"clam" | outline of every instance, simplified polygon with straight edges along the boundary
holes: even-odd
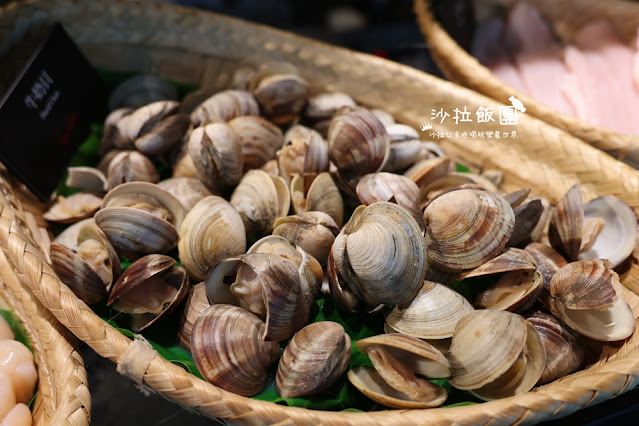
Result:
[[[513,212],[515,216],[515,225],[507,246],[512,247],[518,247],[527,242],[531,241],[531,234],[539,222],[544,212],[544,208],[541,199],[533,199],[525,202],[521,201],[514,207],[512,202],[509,202],[513,208]]]
[[[531,191],[532,190],[529,188],[518,190],[508,193],[502,195],[503,197],[511,206],[514,209],[522,204],[526,199]]]
[[[385,128],[391,139],[391,143],[406,141],[411,140],[415,140],[419,139],[419,133],[412,127],[404,124],[395,123],[385,126]]]
[[[568,264],[555,273],[550,283],[550,294],[552,301],[553,312],[570,327],[582,335],[601,341],[616,341],[628,338],[635,330],[635,317],[628,304],[620,294],[621,286],[618,275],[611,267],[609,262],[596,259],[576,261]]]
[[[383,125],[375,115],[363,107],[344,107],[335,114],[328,132],[329,158],[336,166],[340,173],[349,176],[361,176],[379,171],[384,165],[389,155],[390,147],[390,138]]]
[[[212,95],[195,108],[191,114],[191,121],[197,126],[203,125],[214,122],[225,122],[231,120],[236,117],[246,115],[257,116],[260,112],[258,104],[252,94],[246,91],[240,90],[225,90]]]
[[[497,281],[487,289],[478,294],[475,300],[475,305],[480,308],[500,309],[515,312],[521,312],[532,306],[539,297],[543,288],[543,278],[541,272],[536,270],[536,261],[530,253],[520,249],[510,248],[509,250],[478,267],[460,275],[460,279],[482,276],[501,274]]]
[[[426,226],[425,244],[427,245],[429,262],[441,269],[451,271],[469,269],[477,267],[499,254],[509,240],[513,230],[515,220],[512,208],[501,196],[489,192],[470,189],[463,189],[444,194],[433,200],[423,212]]]
[[[78,188],[91,193],[101,196],[105,194],[108,190],[108,182],[106,176],[97,168],[81,166],[74,167],[68,167],[67,172],[67,177],[64,184],[72,188]]]
[[[267,75],[263,73],[257,72],[252,78],[250,82],[251,90],[260,107],[261,112],[270,120],[277,124],[287,124],[293,121],[303,109],[306,103],[308,97],[309,85],[305,80],[295,73],[274,73]]]
[[[337,186],[329,173],[325,172],[313,177],[308,175],[303,177],[298,174],[294,175],[291,181],[290,189],[292,204],[296,214],[312,211],[318,211],[328,214],[335,222],[339,229],[343,225],[344,213],[344,202]]]
[[[322,268],[318,261],[307,253],[300,247],[295,247],[288,242],[285,238],[277,235],[269,235],[257,241],[247,250],[247,254],[258,253],[262,253],[275,254],[292,261],[297,265],[300,278],[300,286],[303,296],[307,299],[307,303],[310,307],[319,293],[322,285],[323,277],[323,273]]]
[[[399,334],[385,334],[360,340],[355,343],[356,348],[369,356],[376,372],[371,369],[355,369],[348,373],[349,380],[363,393],[377,402],[396,408],[426,408],[440,406],[447,399],[447,392],[442,388],[415,376],[417,374],[433,378],[449,376],[451,372],[450,365],[442,353],[427,343],[413,337]],[[382,381],[387,384],[379,386]]]
[[[419,162],[433,158],[435,156],[431,150],[431,143],[415,139],[416,140],[410,140],[391,143],[389,155],[388,159],[382,171],[387,172],[398,172],[403,171],[413,166]]]
[[[278,218],[273,225],[273,234],[281,236],[288,240],[292,244],[300,247],[316,259],[323,265],[326,265],[330,250],[335,240],[335,235],[340,231],[336,223],[328,214],[321,212],[314,211]]]
[[[206,294],[211,303],[226,303],[239,306],[251,312],[266,321],[266,327],[262,336],[263,340],[284,340],[289,338],[306,324],[309,314],[309,307],[306,297],[302,292],[300,276],[296,265],[291,261],[275,254],[254,253],[225,259],[216,264],[205,280]]]
[[[223,198],[216,196],[207,196],[198,202],[187,214],[179,230],[180,239],[178,245],[180,259],[192,279],[199,281],[203,280],[214,264],[225,257],[238,255],[244,253],[246,249],[246,234],[241,217],[233,207]]]
[[[420,204],[427,199],[428,194],[431,183],[446,176],[451,172],[452,163],[449,157],[440,157],[438,158],[430,158],[417,162],[404,172],[404,176],[414,181],[418,187],[420,192],[419,200]],[[464,181],[466,184],[468,181]]]
[[[265,235],[271,233],[274,227],[274,223],[278,218],[286,216],[290,208],[290,193],[288,187],[282,178],[270,175],[262,170],[250,170],[243,177],[231,195],[230,203],[240,215],[244,224],[248,241],[253,242]]]
[[[425,281],[423,286],[410,304],[406,308],[395,307],[389,312],[386,318],[386,322],[392,331],[423,339],[434,340],[440,340],[452,337],[456,324],[463,315],[473,310],[472,305],[460,294],[446,286],[435,282]]]
[[[554,316],[539,312],[535,312],[525,318],[535,327],[541,338],[546,354],[546,360],[543,372],[538,382],[540,384],[547,383],[564,376],[572,373],[580,368],[583,362],[584,354],[584,348],[579,338],[562,325]]]
[[[388,201],[393,202],[403,207],[409,211],[418,224],[421,229],[424,229],[423,216],[418,204],[419,193],[419,189],[415,183],[407,177],[395,174],[383,172],[378,172],[363,176],[359,181],[356,187],[356,192],[362,204],[367,205],[380,201]]]
[[[584,218],[582,197],[579,185],[574,185],[564,196],[557,205],[552,216],[549,227],[548,235],[551,245],[570,262],[576,260],[581,249],[582,239],[582,233]]]
[[[134,144],[139,151],[147,155],[163,155],[173,148],[182,138],[191,124],[190,117],[186,114],[175,114],[167,117],[157,123],[145,134],[135,139]]]
[[[420,186],[420,206],[424,209],[428,204],[441,195],[462,189],[472,189],[486,191],[493,193],[499,192],[496,186],[489,180],[482,176],[471,173],[449,172],[447,175],[439,177],[424,186]]]
[[[77,296],[88,304],[93,304],[99,302],[106,295],[114,281],[121,273],[120,261],[113,247],[109,242],[106,236],[93,221],[85,223],[78,231],[76,238],[72,246],[68,247],[57,242],[51,243],[50,252],[52,265],[54,270],[62,282],[66,284]]]
[[[199,283],[191,286],[189,294],[180,322],[180,327],[178,333],[178,339],[180,346],[190,352],[191,350],[191,339],[193,326],[195,322],[204,312],[207,308],[211,306],[206,296],[204,281]]]
[[[126,269],[115,283],[109,296],[107,305],[111,305],[117,311],[128,313],[132,318],[131,328],[135,331],[144,330],[173,311],[188,293],[189,287],[189,279],[183,267],[177,265],[174,258],[158,254],[151,254],[137,260]]]
[[[329,92],[313,96],[308,99],[308,103],[303,114],[305,118],[314,122],[325,120],[330,120],[337,110],[344,106],[349,106],[353,107],[357,105],[350,95],[342,92]]]
[[[276,377],[276,386],[279,393],[283,398],[292,398],[308,396],[319,392],[327,388],[340,378],[347,368],[351,358],[351,339],[340,324],[329,321],[324,321],[311,324],[303,328],[296,333],[286,347],[279,362]]]
[[[594,241],[585,251],[583,246],[577,259],[608,259],[615,268],[629,257],[634,249],[637,242],[636,232],[637,228],[637,219],[631,208],[621,200],[613,196],[603,196],[592,200],[584,206],[584,218],[586,223],[593,219],[599,219],[603,221],[603,227]]]
[[[155,184],[143,182],[132,182],[120,185],[107,193],[102,204],[102,208],[95,216],[95,220],[100,229],[104,232],[119,254],[131,259],[136,259],[141,255],[166,252],[177,245],[178,239],[177,230],[180,226],[184,217],[184,209],[179,201],[169,193]]]
[[[228,125],[221,123],[215,123],[194,129],[191,133],[185,147],[197,172],[197,176],[213,194],[222,194],[229,191],[237,185],[242,177],[243,163],[241,148],[233,131]],[[174,177],[178,176],[174,170]]]
[[[194,178],[184,177],[178,177],[174,178],[170,178],[159,182],[158,186],[166,190],[179,200],[187,213],[204,197],[212,195],[200,180]]]
[[[110,190],[121,184],[129,182],[140,181],[153,183],[157,183],[160,179],[159,174],[155,166],[151,160],[141,153],[136,151],[123,151],[114,156],[109,164],[107,176]]]
[[[538,382],[545,364],[545,352],[539,334],[532,325],[521,316],[505,311],[488,309],[473,311],[463,316],[459,321],[453,335],[448,357],[452,370],[452,376],[449,380],[452,385],[459,389],[468,390],[480,398],[486,400],[508,397],[527,392]]]
[[[331,249],[327,269],[332,296],[342,308],[356,312],[362,310],[370,310],[381,304],[404,307],[410,304],[422,287],[426,268],[426,252],[420,229],[413,217],[403,208],[395,204],[386,202],[378,202],[367,207],[359,207],[337,237]]]
[[[275,158],[276,151],[281,148],[284,142],[282,131],[276,126],[264,118],[257,116],[240,116],[231,120],[227,123],[236,135],[241,149],[244,167],[245,170],[260,168],[268,161]]]
[[[58,196],[56,201],[43,215],[44,219],[51,222],[66,223],[73,223],[90,217],[99,209],[102,202],[102,198],[90,193],[76,193],[68,197]]]
[[[264,341],[261,337],[264,333],[264,324],[258,317],[239,307],[223,304],[218,304],[210,307],[197,319],[193,327],[191,342],[193,359],[199,371],[212,384],[228,391],[245,396],[251,396],[260,392],[266,382],[269,367],[278,360],[280,353],[280,347],[278,343],[273,341]]]
[[[385,110],[379,108],[375,108],[370,110],[376,117],[385,127],[391,125],[395,123],[395,120],[392,114]]]
[[[302,176],[310,175],[314,176],[318,174],[329,170],[328,146],[326,142],[320,134],[314,130],[301,125],[295,125],[288,130],[284,135],[285,144],[277,153],[277,158],[280,175],[284,178],[286,182],[289,182],[294,174],[298,174]]]
[[[121,117],[115,124],[118,131],[114,133],[119,136],[113,143],[115,147],[120,148],[130,149],[134,147],[134,141],[143,136],[154,128],[154,126],[163,120],[167,117],[176,113],[180,104],[176,101],[162,100],[147,104],[136,109],[132,112]]]

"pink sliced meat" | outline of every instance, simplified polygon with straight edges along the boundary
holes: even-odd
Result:
[[[568,47],[565,52],[565,60],[569,69],[574,75],[580,88],[585,95],[588,113],[588,120],[596,124],[608,127],[620,133],[639,132],[633,116],[639,105],[639,93],[633,82],[633,66],[635,61],[633,51],[629,46],[624,45],[607,22],[600,21],[586,25],[577,35],[574,42],[576,47]],[[565,91],[571,96],[569,88]]]
[[[638,33],[635,40],[634,45],[634,50],[633,54],[634,58],[633,65],[633,82],[636,90],[639,90],[639,28]]]
[[[531,96],[563,113],[574,115],[574,110],[560,89],[568,72],[563,60],[563,47],[556,39],[549,26],[544,20],[536,9],[526,3],[519,3],[510,10],[504,34],[504,40],[508,50],[513,57],[515,65],[520,74],[524,85]]]
[[[479,24],[475,32],[471,49],[472,54],[476,58],[484,65],[489,68],[494,75],[508,85],[523,93],[528,93],[514,64],[504,46],[502,36],[504,25],[503,21],[499,18],[494,18],[483,21]]]

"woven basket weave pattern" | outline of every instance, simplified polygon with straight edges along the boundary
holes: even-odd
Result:
[[[159,4],[118,1],[112,2],[58,2],[51,4],[43,0],[27,2],[0,10],[0,52],[32,23],[60,20],[95,66],[111,70],[151,72],[186,83],[218,88],[227,84],[234,69],[268,60],[286,60],[296,65],[306,79],[327,90],[344,90],[365,105],[386,108],[402,121],[415,127],[430,116],[431,109],[465,107],[473,110],[481,106],[499,108],[500,102],[409,68],[381,59],[340,49],[268,28],[213,14]],[[142,378],[145,385],[182,405],[207,415],[245,424],[439,424],[529,423],[569,414],[581,408],[610,398],[636,386],[639,374],[639,333],[621,345],[605,346],[601,361],[588,369],[523,395],[473,406],[424,410],[385,411],[372,413],[321,412],[282,406],[241,397],[216,388],[157,356],[150,361]],[[519,138],[508,141],[442,138],[438,142],[453,155],[484,168],[498,168],[504,172],[504,190],[527,187],[555,202],[575,183],[581,183],[587,200],[606,193],[618,196],[639,213],[639,177],[636,171],[604,154],[567,133],[524,114],[516,127]],[[10,264],[45,307],[77,336],[103,356],[118,364],[134,343],[104,322],[57,279],[38,244],[29,237],[19,205],[4,201],[12,192],[5,179],[0,186],[6,190],[0,197],[3,207],[0,213],[0,244]],[[639,270],[635,255],[622,279],[625,286],[639,291]],[[38,215],[43,211],[16,185],[15,193],[24,207]],[[626,291],[637,316],[639,310],[635,295]],[[470,125],[461,123],[453,130],[464,131],[473,130]],[[449,131],[446,125],[435,124],[434,130]]]

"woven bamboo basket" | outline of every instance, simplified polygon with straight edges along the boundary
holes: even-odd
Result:
[[[525,104],[527,113],[568,132],[617,158],[635,167],[639,167],[639,135],[619,134],[610,129],[579,120],[572,116],[560,113],[536,99],[522,93],[503,82],[459,45],[446,31],[435,18],[429,0],[415,0],[414,7],[420,28],[426,39],[434,61],[448,79],[499,101],[508,103],[507,99],[513,94]],[[552,26],[559,38],[565,42],[571,42],[579,29],[591,21],[599,19],[608,20],[622,39],[628,43],[635,39],[639,25],[639,4],[627,1],[607,0],[567,0],[559,2],[551,0],[524,0],[536,7]],[[512,4],[520,0],[486,0],[487,3]]]
[[[490,98],[416,70],[386,60],[323,44],[270,28],[219,15],[162,4],[127,1],[26,1],[0,9],[0,52],[34,24],[60,20],[94,66],[107,70],[154,73],[180,82],[210,88],[225,87],[235,69],[269,60],[287,60],[299,68],[303,77],[323,89],[346,91],[361,103],[373,107],[384,107],[405,123],[417,127],[430,116],[431,109],[465,107],[473,110],[479,107],[498,108],[501,104]],[[13,267],[25,285],[59,321],[102,356],[116,363],[120,372],[161,395],[201,414],[242,424],[444,424],[529,423],[564,416],[632,389],[639,383],[639,332],[623,342],[603,346],[600,360],[584,370],[520,396],[469,406],[423,410],[389,410],[364,413],[314,411],[275,404],[234,395],[199,379],[150,351],[140,341],[128,339],[101,319],[57,279],[39,243],[31,237],[23,210],[33,213],[38,223],[42,223],[42,208],[24,188],[3,178],[0,185],[0,246],[6,257],[3,265]],[[516,139],[492,139],[454,137],[473,129],[470,123],[435,123],[432,132],[441,132],[440,144],[453,156],[475,166],[502,170],[505,191],[527,187],[555,202],[575,183],[581,183],[586,201],[603,194],[617,195],[639,214],[639,172],[605,154],[568,133],[525,114],[519,120]],[[625,294],[637,318],[639,307],[639,250],[635,251],[621,275]]]
[[[64,425],[79,426],[88,425],[90,420],[91,397],[87,383],[87,375],[81,355],[77,350],[77,339],[37,300],[24,282],[25,277],[21,276],[7,259],[3,251],[0,255],[0,305],[3,301],[20,321],[27,335],[33,349],[38,376],[37,395],[32,407],[34,425]],[[0,201],[3,205],[2,209],[9,209],[20,212],[23,223],[30,223],[31,227],[26,227],[25,232],[38,234],[44,230],[37,226],[33,215],[26,213],[20,208],[18,200],[8,193],[4,193]]]

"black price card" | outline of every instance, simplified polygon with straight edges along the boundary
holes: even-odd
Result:
[[[79,144],[86,138],[94,112],[103,105],[105,93],[101,79],[59,23],[55,24],[45,41],[40,45],[0,103],[0,160],[42,200],[48,200],[65,171]]]

